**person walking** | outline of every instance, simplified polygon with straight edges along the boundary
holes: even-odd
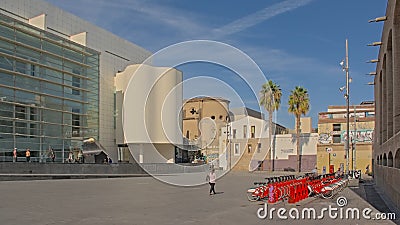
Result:
[[[215,190],[216,178],[215,170],[216,169],[212,168],[210,173],[207,175],[207,179],[209,183],[210,187],[209,195],[210,193],[210,195],[215,194],[216,194]]]
[[[17,162],[17,148],[14,148],[13,153],[13,162]]]
[[[29,162],[30,162],[30,157],[31,155],[30,150],[31,149],[27,148],[25,153],[26,157],[26,161]]]
[[[366,168],[365,174],[369,174],[369,169],[370,165],[368,164]]]

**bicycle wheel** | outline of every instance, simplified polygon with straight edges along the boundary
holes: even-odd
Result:
[[[260,200],[260,197],[254,194],[254,190],[250,189],[246,192],[248,200],[252,202],[254,202]]]

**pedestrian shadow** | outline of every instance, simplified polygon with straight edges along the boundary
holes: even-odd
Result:
[[[217,192],[213,195],[223,194],[225,192]]]

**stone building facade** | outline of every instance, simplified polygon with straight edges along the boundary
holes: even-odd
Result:
[[[375,131],[373,151],[374,167],[374,177],[377,185],[383,188],[397,206],[400,207],[400,1],[396,0],[389,0],[387,5],[386,14],[381,40],[382,43],[380,47],[374,83],[376,117]]]

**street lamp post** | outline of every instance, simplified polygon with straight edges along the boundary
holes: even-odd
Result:
[[[346,53],[345,60],[340,62],[340,66],[341,65],[346,74],[346,86],[339,89],[341,90],[342,92],[345,87],[346,91],[345,95],[346,103],[346,133],[345,146],[346,166],[346,174],[348,174],[349,170],[349,153],[350,139],[350,135],[349,128],[350,130],[349,111],[350,94],[349,91],[349,83],[351,82],[351,78],[349,76],[349,66],[348,47],[348,39],[346,39],[345,45],[346,49]]]
[[[346,141],[345,145],[346,159],[346,174],[348,174],[349,170],[349,145],[350,141],[349,124],[350,123],[349,118],[349,102],[350,98],[349,93],[349,66],[348,47],[348,39],[346,39],[345,45],[346,49],[345,64],[344,69],[346,73],[346,96],[345,94],[346,102]]]
[[[357,120],[356,107],[354,104],[354,133],[352,145],[352,161],[353,161],[352,165],[352,170],[355,171],[357,170],[356,163],[356,151],[357,135]]]
[[[226,148],[224,149],[228,150],[226,152],[227,156],[228,154],[227,169],[230,170],[232,169],[232,162],[231,145],[231,128],[230,119],[228,115],[226,118],[227,119],[226,126],[226,144]]]

